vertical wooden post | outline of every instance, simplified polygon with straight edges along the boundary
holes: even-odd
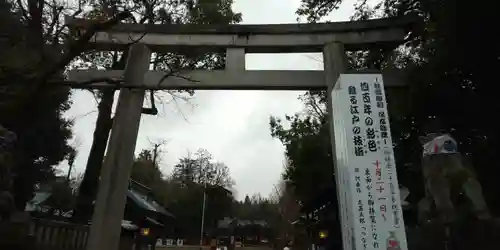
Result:
[[[101,173],[99,184],[99,189],[86,250],[117,250],[119,246],[121,227],[126,199],[127,186],[129,179],[133,161],[141,114],[145,91],[141,89],[122,89],[120,92],[106,157]],[[144,81],[144,76],[149,69],[151,52],[147,46],[143,44],[138,43],[131,46],[124,74],[125,85],[130,86],[141,86]]]
[[[341,208],[348,204],[342,204],[343,200],[341,195],[340,170],[336,154],[336,145],[334,124],[332,100],[332,92],[340,75],[341,74],[347,72],[347,59],[343,44],[337,43],[329,43],[324,46],[323,53],[323,57],[325,80],[327,87],[327,94],[328,100],[327,107],[328,115],[330,116],[328,120],[330,125],[329,126],[330,138],[332,150],[332,155],[334,166],[334,171],[336,183],[337,196],[339,212],[339,218],[341,218],[341,226],[346,223],[345,219],[342,214]],[[343,242],[344,249],[348,249],[345,241],[346,237],[344,235],[348,232],[345,232],[344,228],[342,228]]]
[[[244,71],[246,66],[245,59],[245,49],[243,48],[227,48],[226,51],[226,64],[225,68],[228,70],[235,71]]]

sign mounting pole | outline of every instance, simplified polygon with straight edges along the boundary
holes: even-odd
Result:
[[[342,241],[344,249],[350,249],[351,241],[348,231],[350,230],[348,218],[346,216],[346,197],[343,191],[344,184],[342,182],[342,178],[343,172],[340,165],[337,160],[336,149],[337,140],[335,136],[335,130],[333,104],[332,96],[331,94],[336,84],[340,74],[347,72],[347,60],[343,44],[339,43],[329,43],[324,46],[323,52],[324,74],[325,80],[327,87],[327,96],[328,98],[327,109],[329,116],[329,121],[330,125],[329,128],[332,151],[337,197],[340,222],[341,220]]]

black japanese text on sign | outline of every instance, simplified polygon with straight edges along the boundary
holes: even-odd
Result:
[[[391,205],[393,216],[393,226],[396,228],[400,228],[401,224],[401,219],[399,215],[398,197],[399,197],[396,192],[396,188],[394,184],[395,173],[393,161],[391,156],[391,152],[389,148],[385,148],[384,151],[384,160],[386,165],[387,173],[388,171],[389,184],[391,195]]]
[[[386,116],[384,109],[384,99],[381,84],[379,83],[377,78],[374,84],[374,89],[376,101],[376,107],[379,109],[378,114],[379,121],[380,127],[380,131],[381,137],[385,145],[386,145],[391,142],[387,142],[388,136],[388,130]]]
[[[382,175],[385,174],[391,179],[391,171],[387,167],[387,161],[380,162],[378,159],[374,164],[375,168],[377,181],[376,182],[378,187],[377,188],[379,195],[378,200],[380,213],[383,220],[387,222],[387,210],[388,212],[387,203],[387,198],[383,191],[385,190],[385,186],[386,184]],[[378,81],[377,77],[373,86],[374,90],[378,115],[380,134],[380,138],[384,145],[384,154],[388,144],[388,130],[386,117],[384,104],[384,100],[382,88],[381,84]],[[381,165],[386,167],[382,169]],[[387,172],[382,174],[382,171]]]
[[[356,156],[365,156],[364,147],[364,142],[360,125],[360,116],[359,105],[357,97],[357,90],[356,86],[348,86],[348,90],[350,105],[349,109],[350,109],[352,127],[354,151]]]
[[[371,98],[370,87],[369,83],[365,82],[360,82],[360,88],[362,92],[363,107],[364,121],[366,128],[365,134],[366,134],[367,145],[367,149],[366,153],[371,152],[377,152],[376,134],[374,126],[374,121],[372,117],[372,113],[373,113],[372,109]]]
[[[393,226],[398,229],[401,225],[401,219],[399,215],[399,210],[398,201],[399,197],[396,191],[396,188],[394,184],[395,180],[395,175],[394,162],[392,156],[392,143],[389,139],[388,130],[388,118],[384,104],[384,97],[382,87],[377,77],[374,84],[374,89],[376,100],[376,106],[378,110],[378,116],[380,128],[380,133],[384,146],[384,162],[385,168],[387,172],[388,180],[391,202],[391,209],[393,221]],[[386,197],[382,197],[380,211],[385,217],[385,211],[387,211],[387,206],[385,203]]]
[[[387,198],[384,193],[385,188],[385,184],[384,180],[382,176],[382,169],[381,165],[383,164],[381,161],[377,160],[372,164],[375,166],[376,186],[378,204],[380,214],[383,220],[383,221],[387,221],[387,214],[386,216],[387,210],[387,206],[386,204]]]
[[[379,242],[377,230],[377,214],[375,208],[375,202],[374,197],[372,191],[372,182],[373,184],[372,176],[371,172],[369,168],[366,168],[364,178],[365,176],[365,181],[368,198],[368,211],[370,224],[371,232],[372,243],[374,248],[379,248]]]
[[[362,199],[358,199],[357,204],[357,211],[359,214],[359,222],[361,226],[361,241],[363,245],[363,248],[366,249],[367,247],[367,231],[367,223],[365,215],[365,210],[364,206],[363,201]],[[356,191],[358,195],[362,193],[361,175],[360,170],[357,166],[354,170],[355,174],[355,179]]]

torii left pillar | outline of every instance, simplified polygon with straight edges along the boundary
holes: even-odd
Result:
[[[104,164],[101,173],[99,184],[99,188],[89,237],[87,243],[87,250],[117,250],[119,246],[121,229],[121,222],[123,218],[126,201],[126,192],[132,166],[140,121],[145,92],[143,89],[135,88],[122,88],[120,92]],[[124,73],[125,86],[137,87],[143,85],[145,73],[149,70],[151,52],[145,44],[138,43],[131,45]]]

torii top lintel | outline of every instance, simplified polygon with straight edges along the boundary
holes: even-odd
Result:
[[[306,24],[238,25],[203,25],[181,24],[119,24],[106,31],[97,32],[91,40],[91,47],[102,50],[119,50],[123,49],[132,42],[139,42],[147,44],[154,51],[176,51],[184,47],[203,47],[205,51],[223,51],[227,48],[235,47],[244,48],[247,53],[284,53],[307,52],[321,52],[325,43],[336,42],[343,43],[347,50],[355,50],[369,47],[374,45],[385,46],[396,46],[402,43],[412,27],[419,20],[414,16],[407,16],[400,18],[374,19],[373,20]],[[76,29],[84,29],[88,24],[88,20],[67,18],[66,23]]]

